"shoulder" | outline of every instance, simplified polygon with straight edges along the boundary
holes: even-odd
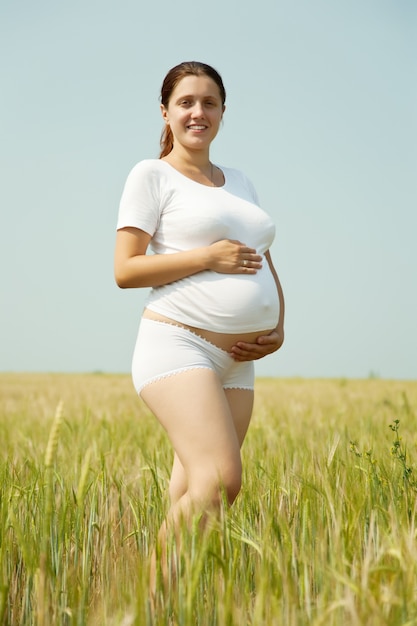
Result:
[[[151,201],[158,204],[161,197],[162,191],[165,187],[164,179],[163,166],[159,159],[146,159],[136,163],[131,169],[128,174],[125,183],[122,196],[122,204],[136,204],[140,201]]]
[[[160,159],[145,159],[136,163],[131,169],[128,176],[147,176],[158,175],[164,171],[164,166]]]
[[[138,162],[133,166],[128,174],[126,181],[126,187],[134,189],[141,192],[147,193],[158,194],[168,186],[169,172],[165,163],[159,159],[146,159]]]
[[[234,168],[227,167],[223,166],[219,166],[223,172],[225,177],[226,183],[226,187],[231,190],[233,189],[235,191],[239,189],[243,192],[246,192],[253,201],[258,205],[258,198],[256,190],[252,182],[248,176],[241,170]]]

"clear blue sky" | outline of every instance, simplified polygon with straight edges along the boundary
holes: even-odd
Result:
[[[163,75],[179,61],[197,59],[214,65],[222,74],[228,94],[225,123],[212,149],[216,163],[243,169],[254,182],[263,205],[277,223],[277,236],[272,253],[285,290],[287,306],[286,343],[280,352],[258,363],[258,375],[322,377],[367,377],[371,372],[385,378],[417,378],[417,28],[417,4],[412,0],[257,0],[213,0],[209,3],[72,0],[68,2],[3,0],[0,8],[1,242],[0,371],[128,371],[145,292],[119,290],[113,282],[113,248],[118,203],[127,173],[138,160],[157,156],[161,123],[158,98]]]

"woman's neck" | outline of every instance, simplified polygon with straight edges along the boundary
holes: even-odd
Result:
[[[209,150],[198,150],[190,151],[174,147],[170,153],[165,158],[165,160],[179,168],[185,168],[190,171],[206,171],[210,166]]]

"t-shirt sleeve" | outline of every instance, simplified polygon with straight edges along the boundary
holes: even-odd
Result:
[[[133,167],[127,178],[122,194],[119,206],[117,225],[118,230],[125,227],[134,227],[142,230],[153,236],[158,226],[160,217],[160,204],[159,181],[158,173],[149,162],[143,161]]]

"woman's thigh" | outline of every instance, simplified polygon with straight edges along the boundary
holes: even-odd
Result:
[[[244,441],[251,420],[254,400],[254,390],[235,388],[225,388],[225,393],[231,413],[236,434],[239,442],[239,446],[241,447]]]
[[[239,418],[239,429],[236,428],[232,412],[238,404],[233,398],[230,404],[230,390],[224,390],[215,372],[209,369],[196,369],[185,371],[151,383],[142,390],[141,395],[145,402],[165,429],[186,474],[189,491],[198,490],[203,481],[207,483],[222,481],[228,483],[240,479],[241,470],[240,451],[240,437],[244,430],[245,419]]]
[[[241,447],[245,438],[250,422],[252,414],[254,394],[251,390],[234,388],[225,390],[225,394],[228,402],[232,417],[235,431],[240,447]],[[170,482],[170,493],[171,503],[175,503],[188,490],[188,479],[184,468],[176,452],[175,451]]]

